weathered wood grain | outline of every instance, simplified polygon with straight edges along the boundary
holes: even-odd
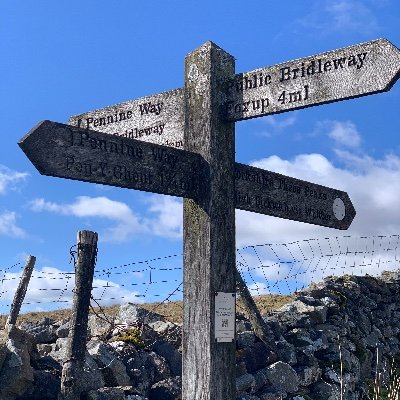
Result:
[[[185,88],[186,98],[185,149],[200,154],[210,166],[198,201],[184,200],[184,312],[183,335],[183,390],[182,395],[184,400],[233,400],[235,396],[235,343],[215,343],[215,291],[235,293],[235,216],[234,193],[234,124],[221,122],[219,110],[225,99],[225,95],[218,87],[220,82],[232,78],[234,74],[234,58],[212,43],[208,42],[187,56],[185,62]]]
[[[79,231],[77,241],[77,260],[75,266],[75,284],[72,310],[66,355],[66,359],[64,360],[61,381],[61,388],[59,400],[79,400],[81,394],[85,394],[85,377],[84,373],[86,350],[86,342],[89,310],[95,264],[97,255],[97,246],[98,236],[96,232],[88,231]]]
[[[200,155],[169,147],[116,136],[49,121],[44,121],[28,133],[19,143],[24,152],[41,174],[115,186],[152,192],[192,198],[197,196],[201,184],[199,171],[207,168]]]
[[[182,88],[173,90],[121,103],[111,106],[70,117],[68,124],[86,129],[94,130],[111,134],[127,138],[135,139],[157,144],[179,148],[183,148],[184,114],[184,93]]]
[[[348,229],[356,214],[354,207],[347,193],[334,189],[258,168],[238,163],[235,163],[235,208],[272,216],[343,230]]]
[[[11,325],[15,325],[21,308],[21,306],[24,300],[29,283],[34,267],[36,260],[35,256],[29,256],[25,266],[17,289],[14,296],[13,302],[11,306],[10,314],[6,322],[6,327],[9,327]]]
[[[400,51],[386,39],[380,39],[343,48],[251,71],[237,75],[227,83],[229,91],[229,97],[224,106],[227,120],[236,121],[313,106],[362,96],[381,92],[389,90],[399,77],[400,65]]]

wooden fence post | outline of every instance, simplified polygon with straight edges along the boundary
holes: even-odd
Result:
[[[79,400],[85,382],[82,382],[85,359],[88,319],[93,278],[97,252],[97,243],[98,237],[97,233],[89,231],[78,231],[78,252],[77,261],[75,265],[75,287],[73,301],[73,306],[69,336],[69,341],[63,366],[61,382],[61,390],[59,400]]]
[[[14,297],[9,316],[6,322],[6,329],[12,325],[15,325],[20,311],[21,306],[24,300],[29,283],[35,263],[36,259],[34,256],[29,256],[27,260],[26,264],[17,289]]]
[[[237,290],[239,293],[246,313],[249,320],[252,325],[255,335],[267,345],[273,351],[277,352],[277,347],[274,340],[274,336],[272,332],[267,325],[263,319],[259,310],[250,292],[239,271],[236,271],[236,280]]]
[[[207,170],[202,172],[204,176],[202,192],[197,200],[185,199],[183,232],[184,242],[184,300],[182,400],[233,400],[235,396],[235,363],[234,310],[230,311],[233,336],[227,342],[217,341],[215,299],[218,292],[222,298],[232,299],[235,293],[235,204],[234,181],[234,124],[223,122],[220,109],[226,100],[224,92],[228,80],[234,77],[234,58],[213,43],[209,42],[186,56],[185,64],[185,149],[200,154],[206,162]]]

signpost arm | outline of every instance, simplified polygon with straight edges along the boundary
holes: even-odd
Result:
[[[221,121],[220,109],[225,99],[222,89],[225,81],[234,77],[234,58],[212,43],[208,42],[187,56],[185,66],[186,119],[185,124],[185,149],[200,154],[208,164],[202,192],[197,200],[184,199],[184,313],[183,336],[183,400],[231,400],[235,398],[235,340],[228,343],[217,343],[215,337],[215,292],[235,293],[235,222],[234,169],[234,124]]]

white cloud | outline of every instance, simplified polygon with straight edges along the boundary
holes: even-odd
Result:
[[[301,154],[290,160],[286,160],[273,156],[251,163],[255,166],[347,192],[357,212],[355,219],[347,231],[343,231],[237,210],[236,215],[237,247],[267,243],[275,245],[276,255],[269,250],[267,255],[267,247],[260,246],[256,255],[250,250],[241,251],[245,259],[244,263],[252,266],[255,280],[264,274],[268,289],[277,282],[277,292],[284,292],[284,285],[298,288],[312,281],[317,281],[328,275],[341,275],[345,273],[378,274],[385,269],[391,270],[399,268],[394,250],[398,247],[399,238],[395,235],[400,234],[400,215],[398,208],[400,193],[400,157],[392,154],[380,159],[375,159],[367,155],[358,156],[343,150],[336,150],[336,155],[345,167],[337,167],[324,156],[320,154]],[[336,237],[341,237],[349,242],[340,244],[344,254],[337,248],[333,250],[328,248],[321,238],[330,238],[329,247],[337,241]],[[295,243],[290,250],[297,262],[290,263],[291,256],[287,254],[287,249],[278,249],[279,243]],[[321,253],[327,255],[333,251],[334,257],[322,257]],[[381,240],[389,242],[375,247]],[[303,243],[303,249],[299,250],[299,242]],[[350,234],[349,240],[343,237]],[[320,238],[312,241],[306,239]]]
[[[181,238],[183,229],[183,221],[182,200],[167,196],[153,195],[148,202],[150,206],[149,211],[156,214],[157,217],[149,221],[149,225],[153,233],[159,236],[171,238]]]
[[[265,282],[255,282],[247,286],[249,290],[251,295],[254,296],[266,294],[270,293]]]
[[[337,121],[325,121],[324,124],[328,130],[327,135],[334,141],[336,145],[352,148],[360,147],[361,143],[361,137],[355,125],[350,121],[343,122]]]
[[[100,240],[106,241],[117,242],[125,241],[133,235],[147,231],[146,224],[142,222],[129,207],[124,203],[112,200],[104,196],[98,197],[79,196],[73,203],[67,204],[60,204],[47,201],[42,198],[36,199],[30,202],[28,206],[32,211],[39,212],[45,211],[63,215],[71,215],[80,218],[101,218],[110,220],[115,222],[116,224],[108,229],[100,235]]]
[[[262,136],[270,137],[274,135],[279,134],[285,129],[295,124],[297,117],[297,112],[295,111],[291,113],[290,112],[289,116],[271,115],[265,117],[260,120],[271,128],[268,131],[264,130],[261,133]]]
[[[36,212],[49,212],[62,215],[70,215],[80,218],[98,218],[107,219],[115,223],[100,234],[100,240],[111,242],[121,242],[131,239],[134,235],[141,234],[146,234],[159,236],[171,239],[182,238],[182,205],[181,201],[172,197],[153,195],[146,201],[149,206],[148,211],[155,216],[145,217],[137,214],[125,203],[113,200],[103,196],[99,197],[93,197],[83,196],[77,197],[73,203],[61,204],[47,201],[42,198],[32,200],[28,205],[29,209]]]
[[[24,238],[26,235],[25,231],[17,225],[17,216],[15,212],[7,212],[7,211],[0,214],[0,235],[3,235],[18,238]]]
[[[320,154],[301,154],[290,160],[285,160],[275,156],[270,157],[253,162],[252,165],[293,177],[344,191],[348,193],[357,213],[349,231],[357,235],[396,234],[400,232],[400,215],[397,211],[400,194],[400,156],[390,155],[379,161],[368,156],[359,156],[343,151],[336,151],[337,156],[347,167],[340,168],[333,165],[327,158]],[[328,235],[338,231],[302,223],[269,217],[264,217],[257,214],[237,211],[238,239],[239,244],[254,244],[265,239],[269,242],[275,237],[277,241],[289,241],[304,237],[314,237],[320,234]],[[273,226],[273,231],[268,229]]]
[[[366,33],[370,33],[376,29],[378,25],[375,15],[370,8],[368,8],[365,2],[350,0],[331,0],[326,3],[326,7],[325,9],[332,22],[332,28],[338,31],[349,30],[356,31],[361,30]]]
[[[23,183],[27,177],[28,173],[14,171],[3,165],[0,165],[0,194],[5,194],[8,189],[13,190],[17,189],[19,185]]]
[[[379,25],[378,21],[373,10],[373,3],[370,7],[365,1],[347,0],[326,0],[322,2],[318,0],[314,2],[311,12],[299,20],[300,25],[307,29],[308,34],[316,30],[323,35],[329,35],[337,33],[346,35],[357,32],[365,35],[369,35],[373,33],[378,29]]]
[[[42,267],[44,268],[35,269],[30,280],[23,307],[21,308],[21,312],[59,308],[67,308],[72,306],[74,282],[74,274],[66,272],[54,267]],[[107,280],[94,278],[92,296],[103,306],[105,306],[117,303],[130,302],[139,303],[143,302],[138,291],[130,290],[111,280]],[[0,312],[7,312],[8,306],[12,301],[20,279],[20,273],[16,272],[5,272],[0,271]],[[92,306],[97,306],[94,301]]]

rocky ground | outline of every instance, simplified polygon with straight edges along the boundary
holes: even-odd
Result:
[[[237,316],[236,386],[238,400],[278,400],[282,399],[303,400],[339,400],[342,385],[344,400],[369,399],[368,386],[373,382],[377,350],[381,361],[378,366],[385,376],[385,361],[400,362],[400,271],[382,274],[380,278],[347,276],[331,277],[296,294],[292,302],[264,316],[277,347],[274,351],[256,337],[248,320],[242,314]],[[115,319],[110,315],[90,315],[86,358],[85,381],[88,400],[180,400],[181,372],[181,326],[133,304],[123,304]],[[69,318],[57,321],[45,318],[35,322],[24,321],[18,328],[13,327],[10,332],[0,331],[0,399],[5,400],[57,400],[69,328]]]

